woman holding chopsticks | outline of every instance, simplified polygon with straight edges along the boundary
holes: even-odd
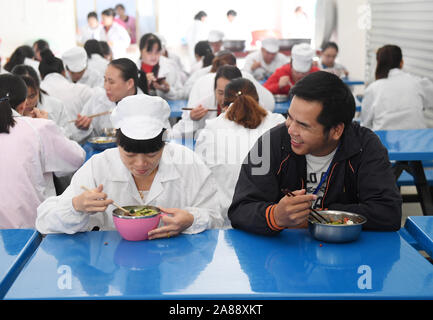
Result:
[[[91,122],[87,128],[88,136],[102,136],[104,128],[113,128],[110,118],[111,111],[116,107],[117,103],[127,96],[139,95],[145,93],[147,89],[142,87],[139,81],[138,69],[133,61],[127,58],[120,58],[110,62],[107,67],[104,78],[104,89],[97,89],[91,98],[84,107],[81,113],[91,118]]]
[[[62,195],[48,199],[38,207],[36,227],[41,233],[73,233],[94,230],[115,230],[111,214],[115,208],[114,202],[122,207],[132,205],[150,205],[160,207],[162,211],[168,214],[160,217],[164,225],[148,233],[150,239],[175,236],[181,233],[198,233],[210,228],[219,228],[222,223],[215,182],[211,172],[199,157],[186,147],[164,142],[166,125],[170,112],[169,104],[161,98],[147,95],[132,95],[121,100],[111,114],[113,125],[117,130],[117,148],[108,149],[94,156],[81,167],[73,177],[70,185]],[[89,191],[83,191],[86,187]]]

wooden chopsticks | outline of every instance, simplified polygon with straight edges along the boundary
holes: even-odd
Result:
[[[325,223],[329,223],[329,221],[319,213],[319,212],[312,208],[309,209],[311,210],[310,214],[314,219],[320,223],[323,223],[323,220]],[[289,189],[281,189],[281,190],[284,194],[288,196],[295,197],[296,195],[292,193]],[[319,216],[320,218],[320,219],[316,217]],[[322,219],[322,221],[319,220]]]
[[[95,114],[88,116],[86,117],[90,118],[93,118],[105,115],[111,114],[112,110],[108,110],[110,111],[107,111]],[[70,123],[74,122],[77,120],[72,120],[70,121],[68,122]]]
[[[193,108],[182,108],[182,110],[189,111],[195,109]],[[211,109],[206,109],[209,111],[218,111],[218,109],[210,108]]]

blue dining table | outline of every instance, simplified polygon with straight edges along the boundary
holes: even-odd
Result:
[[[34,252],[41,241],[42,237],[38,232],[32,229],[0,229],[0,299],[2,299],[25,264]]]
[[[404,227],[417,243],[419,250],[424,250],[433,260],[433,216],[410,216],[406,219]]]
[[[426,215],[433,215],[433,203],[431,191],[425,175],[423,162],[429,162],[433,161],[433,129],[418,129],[414,130],[385,130],[375,131],[381,141],[388,151],[389,159],[394,162],[394,173],[397,181],[403,171],[407,172],[413,176],[423,214]]]
[[[180,235],[176,237],[137,242],[124,241],[116,231],[78,233],[73,235],[59,234],[47,235],[6,294],[5,299],[132,299],[185,300],[200,299],[217,300],[245,299],[249,300],[274,299],[433,299],[433,266],[396,232],[373,232],[363,231],[357,241],[343,244],[323,243],[312,238],[307,229],[285,230],[275,237],[261,236],[234,229],[226,230],[210,230],[194,235]]]
[[[187,107],[187,100],[167,100],[168,103],[170,107],[171,111],[170,117],[173,118],[177,118],[181,117],[183,112],[182,109],[183,108]]]

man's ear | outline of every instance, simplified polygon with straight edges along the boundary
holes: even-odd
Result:
[[[344,123],[339,123],[339,124],[331,128],[330,133],[330,138],[336,141],[340,140],[342,135],[344,131],[345,125]]]

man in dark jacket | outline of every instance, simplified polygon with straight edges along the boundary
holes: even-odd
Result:
[[[373,131],[352,122],[355,111],[355,102],[352,94],[346,85],[336,75],[321,71],[306,76],[291,89],[292,100],[286,123],[271,129],[260,138],[247,156],[242,167],[228,215],[233,227],[260,234],[273,235],[286,228],[306,227],[311,205],[318,210],[327,209],[339,210],[361,214],[368,219],[363,229],[387,231],[399,230],[401,223],[401,196],[397,188],[386,149]],[[281,189],[290,189],[296,196],[286,196]]]

